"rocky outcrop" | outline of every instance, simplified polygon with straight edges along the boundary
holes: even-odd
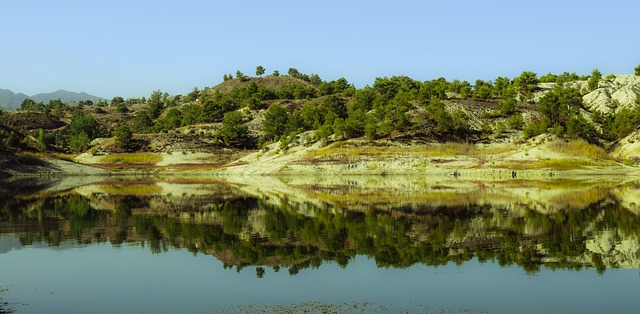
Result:
[[[609,112],[618,108],[627,108],[633,106],[640,95],[640,76],[630,75],[619,75],[613,80],[602,79],[599,84],[598,88],[584,95],[583,100],[585,107],[592,111],[597,110],[603,112]],[[570,86],[582,90],[586,88],[585,81],[571,83]]]

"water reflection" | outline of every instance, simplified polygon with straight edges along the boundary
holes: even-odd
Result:
[[[324,261],[333,261],[345,268],[356,255],[365,255],[374,259],[378,267],[404,268],[417,264],[431,265],[460,264],[475,258],[481,261],[496,261],[501,265],[517,265],[530,273],[537,273],[542,267],[567,269],[596,268],[601,274],[608,268],[640,268],[640,219],[637,208],[638,184],[574,181],[452,182],[433,182],[420,178],[359,178],[340,181],[330,178],[229,178],[227,182],[208,180],[131,180],[103,181],[67,189],[52,188],[48,186],[3,188],[0,203],[0,232],[18,237],[20,247],[44,242],[53,247],[99,243],[142,245],[157,254],[175,248],[214,256],[228,268],[235,268],[239,271],[248,266],[255,266],[256,276],[262,278],[267,267],[277,271],[284,267],[293,276],[303,269],[320,267]],[[17,244],[0,242],[0,253],[6,252]]]

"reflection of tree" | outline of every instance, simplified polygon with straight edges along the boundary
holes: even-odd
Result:
[[[65,239],[71,238],[80,242],[109,241],[116,246],[126,242],[137,242],[148,246],[153,253],[165,252],[170,247],[185,248],[192,252],[216,255],[227,267],[235,266],[238,271],[249,265],[262,266],[255,271],[258,278],[265,275],[264,266],[271,266],[276,271],[284,265],[293,276],[303,269],[320,267],[324,261],[332,261],[345,268],[355,255],[365,255],[373,258],[379,267],[406,267],[419,263],[427,265],[442,265],[452,262],[460,264],[475,257],[481,262],[495,261],[502,265],[518,265],[528,272],[537,272],[541,267],[575,269],[594,267],[600,272],[613,265],[603,253],[588,251],[586,244],[596,233],[613,229],[622,237],[637,239],[640,235],[640,218],[612,199],[606,199],[581,209],[567,209],[546,214],[530,209],[514,212],[500,206],[468,205],[431,207],[425,205],[416,209],[376,210],[364,212],[338,211],[285,201],[276,205],[256,197],[197,198],[167,206],[171,209],[163,213],[156,208],[159,196],[114,196],[115,205],[111,211],[95,210],[89,199],[76,195],[61,195],[34,202],[10,201],[11,206],[3,206],[0,216],[9,228],[2,231],[18,233],[25,244],[43,240],[57,246]],[[163,204],[172,202],[162,198]]]

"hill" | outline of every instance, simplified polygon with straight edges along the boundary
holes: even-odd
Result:
[[[280,89],[285,86],[290,85],[301,85],[305,87],[313,86],[310,83],[301,79],[288,76],[268,76],[266,77],[246,77],[243,79],[233,79],[227,80],[209,89],[210,91],[223,93],[228,93],[237,88],[245,88],[252,82],[266,87],[270,89]]]
[[[81,93],[62,90],[49,93],[41,93],[31,96],[29,96],[23,93],[15,93],[7,89],[0,89],[0,107],[3,107],[7,109],[16,109],[20,107],[20,105],[24,99],[30,98],[36,101],[46,103],[52,100],[59,99],[64,102],[71,102],[76,103],[85,100],[92,100],[94,103],[104,99],[100,97],[81,92]]]
[[[35,100],[46,103],[51,100],[58,99],[64,102],[78,102],[84,100],[90,100],[94,102],[94,103],[104,99],[100,97],[88,94],[84,92],[74,92],[63,90],[59,90],[49,93],[40,93],[29,97]]]
[[[23,100],[29,97],[29,96],[22,93],[15,93],[10,90],[6,89],[0,89],[0,108],[13,109],[18,108]]]

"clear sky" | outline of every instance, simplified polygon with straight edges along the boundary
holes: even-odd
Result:
[[[527,69],[539,74],[569,72],[588,74],[596,67],[605,75],[631,73],[640,62],[640,0],[579,1],[546,0],[542,1],[419,1],[333,0],[311,1],[298,0],[222,1],[138,1],[134,0],[86,1],[61,1],[0,0],[0,87],[29,95],[61,89],[88,93],[107,98],[148,96],[155,89],[172,94],[186,94],[194,88],[217,85],[224,74],[239,71],[254,76],[256,65],[263,65],[270,74],[274,69],[286,74],[288,68],[294,67],[303,73],[318,73],[325,81],[343,77],[359,86],[372,85],[375,77],[405,75],[423,81],[440,77],[473,81],[477,79],[492,80],[499,76],[515,77]]]

